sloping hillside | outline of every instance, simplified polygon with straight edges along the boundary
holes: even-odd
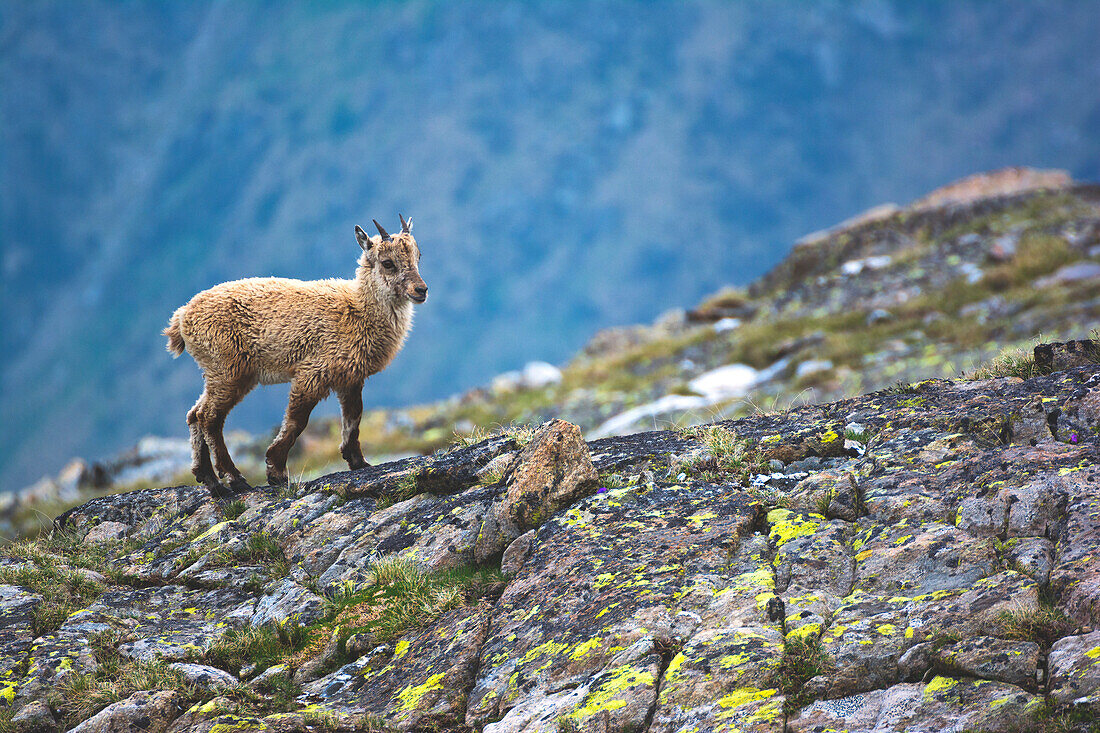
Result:
[[[746,290],[723,290],[690,310],[669,312],[655,324],[599,332],[561,371],[548,365],[500,376],[489,385],[440,402],[404,408],[367,411],[362,421],[362,441],[367,458],[427,453],[507,424],[536,424],[555,416],[577,423],[589,437],[692,424],[838,399],[894,385],[938,377],[953,378],[1015,347],[1029,350],[1039,336],[1057,341],[1087,336],[1100,322],[1100,186],[1071,183],[1064,174],[1012,169],[966,179],[903,208],[885,207],[800,241],[784,261]],[[0,515],[13,527],[40,527],[39,510],[49,517],[93,493],[190,480],[188,442],[149,439],[118,460],[72,464],[66,472],[1,501]],[[303,479],[339,469],[339,425],[333,420],[315,419],[292,454],[291,475]],[[270,435],[241,435],[231,442],[232,453],[250,478],[263,481],[263,453]]]

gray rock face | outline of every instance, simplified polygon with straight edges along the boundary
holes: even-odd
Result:
[[[219,690],[239,684],[239,680],[229,673],[208,665],[189,663],[177,662],[168,666],[173,669],[179,671],[187,682],[201,688],[211,690]]]
[[[136,730],[149,731],[153,733],[163,733],[182,711],[181,707],[184,697],[174,690],[167,690],[159,692],[137,692],[125,700],[112,704],[71,730],[71,733],[129,733]]]
[[[33,700],[12,717],[11,722],[14,726],[17,733],[51,733],[58,728],[57,720],[49,706],[45,702],[38,700]]]
[[[931,656],[943,668],[957,670],[964,674],[978,678],[1003,682],[1030,689],[1035,687],[1041,649],[1038,644],[1031,642],[1016,642],[983,636],[955,643],[938,650]]]
[[[1095,631],[1090,633],[1061,639],[1052,646],[1048,660],[1051,696],[1057,701],[1064,704],[1086,705],[1100,714],[1100,631]]]
[[[260,626],[283,623],[293,619],[302,624],[309,624],[321,616],[324,599],[293,581],[285,579],[257,601],[255,612],[248,622],[253,626]]]
[[[43,563],[56,569],[62,562],[31,555],[0,560],[0,695],[29,711],[70,674],[101,674],[113,663],[171,663],[207,690],[234,683],[245,661],[224,651],[237,633],[263,627],[294,639],[297,622],[319,619],[324,633],[271,656],[256,655],[246,689],[209,702],[187,699],[158,719],[181,733],[243,729],[298,730],[317,725],[385,725],[400,730],[577,731],[792,731],[1024,730],[1043,701],[1037,676],[1048,659],[1050,693],[1058,705],[1095,704],[1100,638],[1091,626],[1100,613],[1100,580],[1094,553],[1100,541],[1100,439],[1082,429],[1077,442],[1065,441],[1063,427],[1100,417],[1100,367],[1084,367],[1042,378],[961,384],[937,382],[903,394],[886,393],[722,424],[760,449],[757,465],[782,464],[767,475],[699,474],[685,457],[717,450],[690,433],[657,432],[584,443],[574,428],[551,422],[524,449],[507,440],[327,477],[288,497],[259,489],[242,496],[246,511],[230,521],[217,501],[178,488],[99,498],[61,520],[85,533],[115,521],[110,563],[133,574],[122,579],[98,564],[105,586],[55,628],[38,630],[45,596],[15,583]],[[374,621],[376,593],[397,593],[372,584],[374,569],[400,560],[436,579],[490,570],[499,558],[506,574],[473,584],[446,609],[388,635]],[[296,680],[302,693],[286,714],[249,706],[242,699],[269,700]],[[998,430],[1032,413],[1051,435],[1033,443]],[[863,452],[843,451],[843,427],[855,421],[868,438]],[[398,501],[427,468],[426,491]],[[504,475],[484,468],[510,452]],[[124,702],[149,706],[159,690]],[[121,702],[103,720],[126,720]]]
[[[35,610],[42,601],[41,597],[19,586],[7,585],[0,585],[0,699],[12,700],[19,686],[16,672],[26,658],[31,648],[35,637],[33,625]]]

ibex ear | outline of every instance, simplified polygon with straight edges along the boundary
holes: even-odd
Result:
[[[373,243],[369,236],[366,233],[358,224],[355,228],[356,239],[361,248],[365,251],[369,250]]]

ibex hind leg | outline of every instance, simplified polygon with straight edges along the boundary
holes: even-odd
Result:
[[[229,412],[250,390],[253,385],[239,383],[230,387],[216,390],[208,386],[205,408],[199,410],[200,424],[213,461],[215,472],[224,484],[233,491],[242,491],[251,488],[233,462],[224,441],[223,430],[225,420]]]
[[[368,465],[363,456],[359,440],[359,428],[362,411],[362,384],[338,392],[342,416],[342,436],[340,448],[341,454],[351,470],[361,469]]]
[[[289,451],[305,428],[312,410],[322,397],[315,394],[299,392],[292,383],[287,410],[280,430],[266,454],[267,478],[271,485],[287,485],[288,479],[286,464]]]
[[[206,443],[199,421],[199,413],[206,396],[205,392],[187,414],[187,421],[189,429],[192,454],[192,472],[198,482],[216,494],[221,488],[211,462],[209,448]]]

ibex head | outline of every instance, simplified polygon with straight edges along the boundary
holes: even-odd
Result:
[[[416,303],[422,303],[426,300],[427,286],[418,271],[420,252],[417,244],[411,233],[412,219],[406,220],[399,214],[402,225],[401,232],[391,236],[376,220],[372,220],[380,235],[372,238],[359,226],[355,227],[356,238],[363,251],[359,263],[380,291],[390,293],[395,301],[409,300]]]

